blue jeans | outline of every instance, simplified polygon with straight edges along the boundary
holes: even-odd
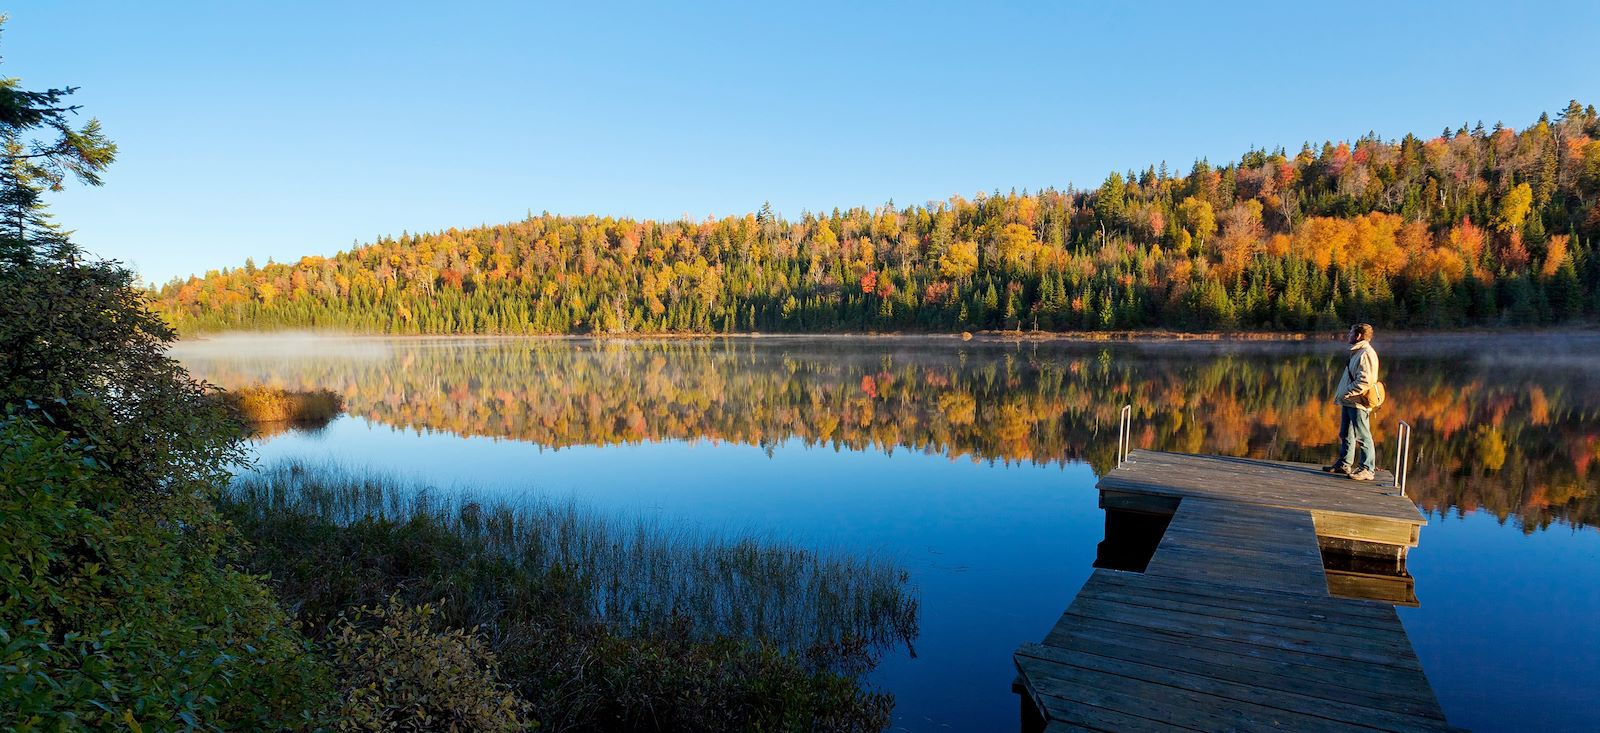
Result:
[[[1355,407],[1341,406],[1340,441],[1340,454],[1336,464],[1346,466],[1353,472],[1374,469],[1375,459],[1375,449],[1369,421],[1369,412]]]

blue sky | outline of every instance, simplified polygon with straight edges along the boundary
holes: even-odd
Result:
[[[101,121],[122,150],[102,189],[71,188],[53,198],[55,215],[89,251],[129,263],[153,282],[241,263],[331,253],[378,236],[519,219],[529,211],[665,218],[743,213],[768,200],[781,212],[924,202],[983,190],[1097,185],[1107,173],[1162,162],[1184,171],[1197,157],[1230,160],[1248,148],[1355,137],[1370,130],[1389,138],[1482,120],[1523,126],[1575,99],[1600,105],[1600,2],[1533,3],[1319,3],[880,3],[728,4],[494,3],[206,3],[22,2],[9,5],[0,73],[23,78],[26,87],[79,85],[76,101]]]

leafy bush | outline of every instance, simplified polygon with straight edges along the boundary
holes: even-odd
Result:
[[[6,417],[0,444],[0,555],[7,558],[0,585],[0,640],[5,644],[0,720],[18,728],[298,727],[311,724],[325,706],[326,683],[317,661],[260,581],[230,566],[238,537],[218,515],[213,501],[244,456],[242,432],[212,391],[163,354],[173,332],[147,309],[130,273],[114,263],[84,263],[66,241],[41,235],[52,246],[39,252],[9,240],[0,272],[0,403]]]
[[[192,521],[210,511],[196,501],[215,493],[245,456],[242,432],[209,386],[196,381],[164,353],[174,334],[157,316],[147,310],[132,273],[111,262],[84,263],[74,256],[59,260],[33,259],[16,266],[0,266],[0,375],[0,402],[18,407],[27,401],[52,419],[54,426],[95,446],[97,456],[118,476],[123,489]]]
[[[186,525],[129,501],[123,482],[85,441],[26,417],[11,415],[0,421],[0,555],[8,559],[0,567],[0,729],[25,730],[198,727],[212,729],[299,727],[312,724],[314,712],[324,707],[325,674],[259,581],[217,561],[214,549],[189,537]]]
[[[341,616],[328,642],[328,653],[343,690],[339,728],[360,731],[408,731],[461,730],[489,732],[522,730],[533,725],[525,716],[526,704],[499,679],[499,667],[494,655],[473,632],[435,629],[436,610],[428,605],[408,607],[393,597],[384,606],[359,608],[350,616]]]
[[[9,730],[149,729],[264,729],[316,727],[331,688],[322,667],[261,583],[230,565],[237,537],[217,514],[213,500],[244,455],[241,432],[217,399],[164,353],[174,334],[146,305],[132,273],[115,263],[86,261],[45,213],[41,195],[71,175],[93,185],[116,153],[93,119],[78,129],[69,124],[71,88],[25,92],[14,78],[0,78],[0,304],[0,558],[0,727]]]

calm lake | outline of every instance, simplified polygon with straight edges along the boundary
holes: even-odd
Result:
[[[1132,404],[1136,447],[1318,462],[1329,458],[1339,416],[1327,399],[1345,359],[1341,343],[981,343],[942,338],[763,337],[725,340],[608,341],[487,339],[225,338],[180,344],[174,354],[196,375],[229,389],[259,383],[294,389],[328,388],[345,396],[348,414],[317,430],[289,430],[258,439],[258,458],[324,460],[505,496],[567,496],[604,511],[655,517],[711,532],[776,538],[825,551],[890,558],[908,568],[921,597],[921,633],[913,650],[889,649],[871,681],[897,696],[897,730],[1016,730],[1019,718],[1011,653],[1021,643],[1042,640],[1089,574],[1105,527],[1093,484],[1114,462],[1119,408]],[[1600,671],[1600,332],[1377,340],[1390,401],[1375,417],[1380,465],[1393,468],[1396,421],[1415,426],[1409,493],[1430,519],[1408,561],[1420,604],[1399,613],[1451,723],[1475,729],[1594,730]]]

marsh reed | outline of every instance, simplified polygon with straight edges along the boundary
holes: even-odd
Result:
[[[906,571],[883,559],[830,555],[793,545],[747,537],[725,538],[654,520],[624,518],[586,509],[572,502],[535,499],[517,502],[485,499],[471,491],[448,491],[386,475],[371,475],[335,466],[285,462],[243,475],[233,485],[229,500],[250,511],[310,515],[344,526],[368,517],[402,524],[422,520],[521,569],[542,574],[557,573],[570,580],[585,599],[585,610],[620,632],[651,631],[685,620],[695,635],[763,638],[791,648],[855,637],[879,645],[910,644],[917,634],[917,601]]]

